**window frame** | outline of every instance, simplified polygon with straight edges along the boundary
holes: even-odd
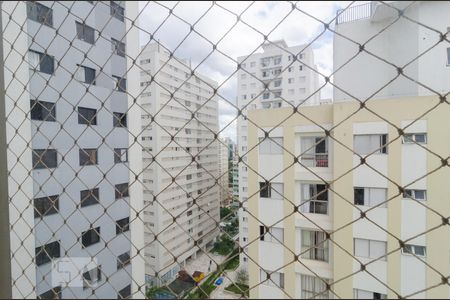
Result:
[[[99,190],[99,188],[97,187],[92,189],[82,190],[80,192],[80,207],[85,207],[98,204],[100,203]]]
[[[97,118],[98,110],[93,108],[84,107],[78,106],[77,110],[78,114],[78,124],[82,125],[86,125],[90,126],[93,125],[97,125]],[[89,120],[81,113],[80,109],[86,111],[84,112],[91,111],[89,112],[94,112],[93,117]]]
[[[101,229],[99,225],[98,227],[92,228],[82,232],[81,235],[82,245],[82,249],[84,249],[93,245],[100,243],[101,239]]]
[[[428,140],[427,133],[422,133],[422,132],[420,133],[405,133],[402,137],[402,143],[405,144],[427,144]],[[421,141],[417,141],[417,136],[423,136],[425,140]]]
[[[33,149],[32,152],[32,169],[35,170],[50,169],[54,169],[58,167],[58,153],[56,149],[46,148],[48,149]],[[54,160],[54,164],[52,161],[52,164],[48,164],[43,161],[44,159],[44,155],[48,153],[48,152],[55,157],[50,157],[50,159]]]
[[[50,75],[54,75],[55,71],[55,60],[54,56],[43,53],[35,50],[29,49],[28,52],[39,56],[39,58],[38,65],[30,69],[46,74]],[[45,65],[45,61],[46,63],[47,59],[51,59],[51,72],[47,71]],[[32,66],[32,62],[30,58],[30,67]]]
[[[128,148],[114,148],[114,162],[115,164],[120,163],[127,163],[128,161]],[[125,160],[121,159],[124,157],[122,156],[125,156]],[[120,153],[117,152],[120,151]]]
[[[127,115],[126,113],[114,112],[113,113],[113,127],[120,128],[127,128]]]
[[[52,261],[53,258],[57,258],[61,257],[61,247],[60,242],[58,239],[57,241],[53,241],[41,246],[35,247],[35,263],[37,266],[41,266],[46,264]],[[52,252],[55,251],[55,253]]]
[[[81,22],[75,21],[76,33],[76,37],[77,39],[85,42],[92,45],[95,45],[96,38],[95,29],[84,22]]]
[[[115,200],[118,200],[129,197],[129,182],[127,182],[123,183],[115,184],[114,188],[115,192]],[[125,186],[126,184],[126,188],[124,188]]]
[[[314,230],[305,230],[301,229],[301,254],[302,252],[301,258],[305,259],[318,261],[329,262],[330,251],[329,242],[326,237],[326,233],[322,231]],[[309,241],[310,245],[305,245],[304,243],[305,239]],[[307,239],[304,237],[308,236]]]
[[[115,221],[116,225],[116,235],[118,235],[129,231],[130,230],[129,227],[130,224],[129,217],[126,217]]]
[[[83,148],[79,149],[79,166],[83,167],[86,166],[97,165],[99,164],[98,159],[98,149],[96,148]],[[92,154],[95,154],[95,160],[92,160]]]
[[[49,27],[53,29],[53,10],[52,8],[42,4],[35,1],[31,2],[30,0],[28,3],[27,1],[27,19],[31,20]],[[43,16],[39,14],[39,10],[47,10],[47,11],[44,17]],[[32,17],[33,7],[36,11],[36,15],[35,18]],[[50,14],[50,18],[48,18],[49,16]]]
[[[45,101],[34,99],[30,99],[30,116],[31,120],[36,121],[52,122],[56,122],[56,103]],[[37,114],[41,114],[41,118],[37,118]]]
[[[49,196],[35,198],[33,199],[34,211],[34,218],[43,218],[43,217],[59,213],[59,195],[53,195]],[[39,202],[41,203],[36,203]],[[45,211],[40,211],[43,210]]]

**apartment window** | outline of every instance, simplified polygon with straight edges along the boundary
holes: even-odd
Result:
[[[282,81],[280,80],[282,79],[277,79],[279,80],[275,80],[274,83],[274,87],[278,87],[281,86]]]
[[[307,213],[323,214],[327,214],[328,202],[328,190],[324,184],[302,184],[301,189],[302,187],[301,208],[302,212]]]
[[[128,251],[118,256],[117,261],[117,270],[121,269],[130,264],[130,252]]]
[[[427,142],[427,134],[425,133],[417,133],[413,134],[412,133],[408,134],[404,134],[402,141],[407,144],[412,143],[417,143],[426,144]]]
[[[328,167],[328,139],[325,137],[318,137],[315,136],[311,137],[301,137],[301,163],[308,167]]]
[[[187,176],[186,174],[186,180],[191,180],[192,178],[192,174],[188,174]]]
[[[140,64],[147,64],[151,62],[151,59],[142,59],[144,60],[140,60]]]
[[[252,67],[252,68],[256,66],[256,62],[250,62],[250,67]]]
[[[403,248],[402,249],[402,253],[405,254],[415,254],[413,255],[425,257],[426,255],[426,247],[424,246],[415,245],[409,244],[405,244]]]
[[[301,76],[300,75],[299,80],[300,83],[304,83],[306,81],[306,77],[305,76]]]
[[[129,192],[128,185],[130,184],[126,183],[121,183],[123,184],[116,184],[115,187],[115,199],[117,200],[122,198],[129,197]]]
[[[264,226],[260,226],[260,240],[263,241],[278,243],[283,243],[284,241],[284,229],[282,228],[271,227],[268,231],[266,231]]]
[[[301,299],[329,299],[329,293],[327,287],[329,280],[313,276],[301,274]]]
[[[34,217],[37,218],[46,216],[58,213],[59,207],[59,195],[54,195],[50,196],[37,198],[34,199]]]
[[[282,61],[282,57],[275,57],[274,60],[274,65],[279,65],[281,62]]]
[[[114,112],[113,115],[113,126],[116,127],[127,127],[127,117],[126,113],[122,113]]]
[[[126,92],[126,78],[123,78],[118,76],[112,75],[115,81],[116,90],[118,90],[120,92]]]
[[[321,231],[301,230],[302,237],[301,244],[302,258],[314,260],[324,261],[328,261],[329,252],[328,245],[328,241],[326,237],[326,233]]]
[[[282,149],[283,142],[283,138],[279,137],[271,137],[269,138],[259,138],[260,143],[259,146],[259,154],[283,154],[283,147]]]
[[[247,99],[247,95],[245,93],[243,96],[242,94],[242,99],[245,100]]]
[[[55,241],[42,246],[38,247],[35,248],[36,261],[36,265],[39,266],[45,264],[49,262],[54,258],[59,258],[60,256],[60,246],[59,241]]]
[[[304,53],[300,53],[299,55],[298,53],[298,59],[302,59],[306,56],[305,55]]]
[[[44,73],[52,75],[54,72],[54,57],[43,53],[32,50],[29,50],[29,64],[31,69]]]
[[[92,269],[84,273],[83,274],[83,289],[86,289],[101,281],[102,279],[101,266],[99,266],[97,267]]]
[[[77,65],[78,67],[75,74],[75,79],[81,82],[89,84],[95,85],[96,72],[95,69],[79,65]]]
[[[303,69],[303,65],[300,65],[299,67],[299,71],[302,71]]]
[[[284,273],[278,272],[274,272],[270,273],[270,278],[269,280],[268,274],[265,270],[261,269],[260,270],[260,282],[265,285],[274,286],[276,286],[282,289],[284,289]]]
[[[241,74],[241,79],[246,79],[246,74]]]
[[[50,8],[37,2],[32,1],[34,2],[27,2],[27,17],[32,20],[51,27],[53,26],[53,10]]]
[[[125,43],[120,41],[113,38],[111,38],[112,51],[114,55],[115,54],[124,57],[125,57],[126,48]]]
[[[115,148],[114,151],[114,163],[121,163],[128,162],[128,149],[126,148]]]
[[[306,93],[306,89],[304,88],[300,88],[299,91],[300,94],[305,94]]]
[[[246,89],[247,87],[247,85],[246,84],[242,84],[241,87],[242,89]]]
[[[129,231],[129,217],[127,217],[116,221],[116,234],[120,234]]]
[[[383,202],[387,201],[387,189],[385,188],[369,188],[355,187],[354,190],[354,204],[357,205],[369,206],[371,207],[376,206]],[[383,204],[378,207],[386,207],[386,203]]]
[[[37,296],[37,299],[61,299],[61,286],[56,286],[58,287],[53,287],[53,288]]]
[[[124,8],[115,1],[110,1],[110,15],[116,18],[121,21],[124,21]]]
[[[368,135],[354,135],[354,139],[353,150],[356,153],[360,155],[365,155],[373,153],[378,154],[387,154],[387,140],[388,134],[370,134]]]
[[[118,294],[117,298],[120,299],[126,299],[130,298],[131,294],[131,284],[129,284],[118,292]]]
[[[365,239],[354,238],[354,255],[358,257],[362,257],[366,258],[375,259],[382,257],[381,260],[386,260],[385,256],[387,252],[387,243],[382,241],[369,240]]]
[[[78,107],[78,124],[93,125],[97,125],[97,120],[96,118],[97,114],[97,110],[95,109],[88,108],[82,107]]]
[[[187,212],[187,216],[191,216],[193,212],[190,210],[188,211]]]
[[[288,78],[288,83],[294,83],[294,78]]]
[[[277,75],[281,74],[281,68],[279,69],[274,69],[272,72],[273,75]]]
[[[185,133],[187,134],[191,134],[192,133],[191,129],[189,129],[185,128]]]
[[[54,149],[33,149],[33,153],[32,158],[33,169],[41,169],[52,168],[56,168],[58,163],[57,158],[57,151]]]
[[[427,199],[426,190],[410,189],[406,189],[403,194],[403,198],[408,198],[416,200],[424,201]]]
[[[264,100],[269,99],[270,95],[270,93],[266,92],[267,93],[263,93],[263,99],[266,99]]]
[[[368,291],[359,289],[354,289],[354,297],[352,298],[357,299],[387,299],[387,296],[388,295],[375,292]]]
[[[90,246],[99,242],[100,242],[100,227],[95,227],[97,228],[90,229],[86,231],[82,232],[82,244],[83,248]]]
[[[96,188],[92,189],[84,190],[80,191],[80,206],[83,207],[84,207],[97,204],[99,203],[99,188]]]
[[[33,120],[47,121],[52,122],[56,121],[56,103],[42,101],[36,100],[30,100],[30,104],[31,118]]]
[[[262,198],[283,199],[283,184],[281,183],[271,183],[259,182],[260,192],[260,197]]]
[[[288,67],[288,72],[292,72],[293,68],[294,67]]]
[[[97,149],[79,149],[79,160],[80,166],[93,165],[99,164],[98,163],[98,153]]]
[[[95,29],[83,23],[78,22],[74,22],[76,23],[76,28],[77,38],[86,42],[90,44],[94,44],[95,42]]]

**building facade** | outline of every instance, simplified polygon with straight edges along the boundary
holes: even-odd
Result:
[[[284,39],[270,43],[266,43],[262,45],[263,52],[237,58],[242,67],[238,73],[237,104],[245,116],[248,111],[256,109],[265,109],[294,106],[302,107],[319,104],[320,93],[318,89],[318,78],[312,49],[303,45],[288,47]],[[247,139],[248,121],[244,118],[238,118],[237,127],[237,150],[239,157],[243,157],[241,163],[237,158],[239,193],[238,191],[239,201],[243,204],[243,208],[239,210],[240,244],[243,248],[248,242],[248,217],[245,212],[248,198],[248,169],[246,165],[248,148]],[[246,265],[246,257],[241,255],[241,264]]]
[[[356,101],[306,108],[304,112],[313,122],[298,115],[289,119],[271,132],[270,137],[283,147],[274,146],[273,141],[264,142],[249,154],[249,163],[256,172],[249,175],[249,192],[254,195],[248,209],[255,218],[249,218],[249,240],[257,240],[248,246],[248,255],[257,263],[249,262],[250,286],[261,284],[251,292],[250,297],[289,298],[331,297],[380,298],[414,295],[414,297],[437,298],[449,297],[449,288],[445,285],[426,290],[439,280],[441,274],[449,274],[448,248],[450,234],[448,226],[439,227],[441,216],[450,213],[448,201],[449,190],[442,180],[450,175],[448,168],[439,169],[436,173],[431,172],[441,165],[440,159],[430,152],[445,155],[449,150],[449,128],[442,128],[442,121],[449,112],[447,107],[434,110],[423,118],[421,112],[431,109],[439,101],[439,97],[423,96],[373,101],[369,107],[396,126],[405,130],[405,135],[398,138],[398,130],[368,111],[360,111],[332,130],[332,138],[326,136],[325,131],[347,118],[359,105]],[[290,114],[291,109],[280,109],[275,113],[261,110],[249,113],[264,130],[269,130]],[[251,126],[249,130],[249,145],[255,145],[264,135],[263,131]],[[294,158],[288,151],[300,157],[299,162],[289,168]],[[267,272],[271,274],[272,282],[265,281]],[[329,291],[326,284],[337,281]],[[361,157],[366,157],[366,163],[361,165]],[[270,179],[270,188],[266,188],[266,180]],[[360,271],[363,264],[367,271]],[[399,186],[405,190],[399,194]],[[292,215],[295,208],[299,212]],[[287,169],[277,176],[283,168]],[[291,263],[297,257],[298,261]]]
[[[220,204],[221,207],[226,207],[230,205],[232,199],[229,188],[229,155],[228,144],[225,139],[219,139],[218,143],[219,149],[219,175],[220,177],[218,182],[219,186]]]
[[[130,234],[129,229],[130,204],[128,191],[129,175],[127,153],[129,145],[127,124],[128,98],[126,92],[126,70],[125,7],[116,1],[93,3],[88,1],[74,2],[37,1],[10,5],[2,2],[2,20],[9,16],[24,25],[11,39],[10,32],[13,28],[3,21],[4,41],[10,42],[19,54],[22,50],[25,55],[19,59],[20,68],[9,58],[5,60],[5,81],[17,77],[25,91],[18,98],[10,97],[20,85],[12,79],[6,91],[7,118],[13,120],[8,127],[17,122],[23,123],[21,132],[8,132],[12,142],[20,133],[30,149],[26,156],[20,155],[16,148],[9,148],[8,163],[11,174],[19,172],[16,165],[11,163],[11,159],[24,160],[21,168],[28,169],[29,187],[18,185],[19,192],[13,193],[17,185],[10,176],[9,190],[11,194],[10,220],[11,228],[11,250],[14,256],[20,252],[22,247],[15,248],[17,240],[32,251],[11,260],[14,297],[69,298],[87,298],[93,295],[103,298],[124,298],[131,294]],[[66,286],[52,277],[52,260],[65,257],[96,260],[81,274],[82,286]],[[19,271],[23,274],[33,274],[24,283]],[[28,265],[27,257],[31,252],[34,257]],[[24,115],[15,107],[19,107],[30,114]],[[16,204],[31,202],[26,208]],[[20,235],[23,230],[28,233],[26,238]],[[19,213],[20,220],[13,221]],[[11,70],[16,72],[12,77]],[[34,235],[29,234],[31,228]]]
[[[187,260],[195,259],[197,253],[211,246],[218,234],[217,223],[219,219],[219,188],[215,181],[219,176],[219,149],[213,133],[218,131],[218,102],[212,91],[218,85],[209,79],[199,75],[192,75],[192,70],[187,62],[169,56],[169,52],[157,43],[153,43],[144,48],[140,57],[141,76],[142,132],[144,183],[146,280],[149,285],[159,285],[174,279],[178,271],[183,267]]]
[[[444,82],[448,77],[448,44],[441,43],[402,70],[417,82],[401,77],[384,86],[398,74],[396,69],[366,53],[361,53],[335,74],[334,104],[303,108],[309,120],[298,114],[286,119],[293,111],[287,108],[251,111],[249,116],[262,130],[252,124],[248,125],[248,148],[254,147],[270,129],[270,136],[248,154],[249,165],[256,171],[248,175],[248,194],[252,195],[248,210],[257,217],[249,219],[249,240],[256,241],[248,246],[249,262],[250,286],[259,286],[250,291],[250,298],[345,298],[368,299],[399,298],[448,298],[450,291],[448,284],[439,284],[450,272],[449,250],[450,231],[444,216],[450,213],[449,188],[444,179],[450,176],[450,169],[442,166],[441,157],[448,157],[450,128],[443,125],[450,111],[447,104],[437,106],[448,90]],[[402,18],[366,45],[366,49],[401,67],[415,58],[440,37],[438,33]],[[399,14],[386,4],[368,3],[338,17],[337,32],[362,44],[394,20]],[[404,14],[445,34],[449,24],[441,19],[450,9],[448,3],[419,1],[410,5]],[[340,36],[334,36],[334,69],[338,69],[360,49]],[[390,1],[389,5],[403,10],[408,4]],[[365,109],[359,110],[360,102],[368,99]]]

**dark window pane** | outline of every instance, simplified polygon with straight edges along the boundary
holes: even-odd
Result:
[[[364,205],[364,188],[354,188],[354,204],[357,205]]]
[[[114,17],[122,21],[124,21],[124,8],[122,7],[114,1],[110,1],[110,14]]]
[[[98,163],[98,154],[97,149],[79,149],[79,156],[80,166],[90,165],[94,165]]]
[[[52,149],[34,149],[33,152],[32,160],[33,166],[34,169],[55,168],[57,167],[57,154],[56,150]]]
[[[53,26],[53,13],[52,9],[48,7],[34,1],[28,1],[27,4],[27,17],[32,20],[43,24],[49,26]]]
[[[113,78],[115,79],[116,89],[121,92],[126,92],[126,78],[124,78],[112,75]]]
[[[315,142],[316,144],[315,149],[315,153],[327,153],[326,141],[324,137],[316,137]]]
[[[314,198],[317,200],[321,200],[326,201],[328,200],[328,193],[325,185],[319,184],[316,185],[317,191],[317,193]]]
[[[113,115],[113,126],[116,127],[127,127],[127,115],[124,113],[120,113],[114,112]]]
[[[114,53],[120,56],[125,57],[125,43],[112,38],[111,40],[113,49],[113,53]]]
[[[381,134],[381,153],[382,153],[386,154],[387,152],[387,134],[383,134],[382,136]]]
[[[130,263],[130,253],[128,252],[126,252],[118,256],[117,263],[117,269],[120,269],[124,267]]]
[[[56,121],[56,104],[54,103],[42,101],[34,100],[30,100],[31,119],[33,120],[50,121]]]
[[[78,107],[78,123],[80,124],[93,125],[97,125],[97,121],[96,117],[97,111],[96,109],[86,108],[82,107]]]
[[[114,151],[114,162],[116,163],[127,162],[128,160],[128,149],[124,148],[115,148]]]
[[[128,217],[116,221],[116,234],[120,234],[124,232],[129,231],[129,219]]]
[[[261,182],[259,183],[260,191],[260,197],[263,198],[270,198],[270,189],[271,191],[270,183]]]
[[[87,247],[94,244],[99,242],[100,240],[100,227],[96,227],[98,228],[91,229],[86,231],[82,233],[82,243],[83,247]]]
[[[94,205],[99,203],[99,188],[94,188],[96,189],[86,190],[80,191],[80,199],[81,207],[89,206],[90,205]]]
[[[125,197],[129,197],[128,184],[129,183],[124,183],[120,184],[116,184],[115,187],[115,197],[116,199],[120,199]]]
[[[42,246],[38,247],[35,248],[36,260],[36,265],[41,265],[50,262],[52,258],[56,258],[60,257],[60,246],[59,241],[55,241]]]
[[[59,205],[59,195],[52,195],[54,196],[43,197],[34,199],[34,205],[35,209],[34,213],[34,217],[37,218],[41,217],[58,213]]]
[[[260,240],[263,241],[264,241],[265,227],[260,225],[259,227],[260,229]]]
[[[76,23],[76,28],[77,38],[91,44],[94,44],[95,42],[95,30],[91,27],[83,23],[78,22],[74,22]]]
[[[40,299],[61,299],[61,287],[59,286],[57,286],[43,293],[36,298]]]
[[[86,83],[90,84],[95,85],[95,80],[96,74],[95,69],[94,69],[87,67],[83,67],[85,72],[85,83]]]
[[[130,284],[125,287],[126,288],[121,289],[118,293],[118,299],[126,299],[130,297],[131,295],[131,286]]]
[[[41,55],[40,64],[40,72],[46,73],[49,74],[53,74],[54,72],[54,57],[49,55],[43,54]]]

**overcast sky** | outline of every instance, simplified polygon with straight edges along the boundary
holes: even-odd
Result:
[[[236,115],[236,109],[228,103],[236,104],[236,90],[237,80],[236,76],[231,76],[236,69],[236,58],[240,56],[249,55],[260,47],[264,40],[263,34],[268,35],[268,40],[284,39],[289,46],[311,43],[310,47],[314,50],[315,62],[320,72],[326,75],[330,74],[332,70],[332,50],[333,34],[329,31],[324,32],[320,37],[316,39],[324,30],[323,24],[312,17],[314,17],[326,23],[330,22],[335,16],[337,9],[346,7],[352,2],[346,1],[306,2],[302,1],[296,2],[223,2],[219,1],[215,4],[206,1],[190,2],[141,2],[140,7],[144,10],[139,21],[140,26],[153,34],[155,39],[174,53],[176,57],[190,59],[193,67],[200,73],[218,82],[220,88],[218,92],[227,100],[219,100],[219,119],[220,129],[231,123],[223,132],[221,136],[235,139],[236,131],[235,122],[231,122]],[[333,89],[329,86],[321,91],[321,98],[331,98]],[[149,40],[149,35],[141,33],[141,44],[146,45]],[[222,53],[215,51],[208,57],[213,50],[211,43],[215,44]],[[191,32],[191,24],[197,32]],[[240,15],[240,21],[237,22],[236,15]],[[292,3],[296,4],[297,9],[293,9]]]

